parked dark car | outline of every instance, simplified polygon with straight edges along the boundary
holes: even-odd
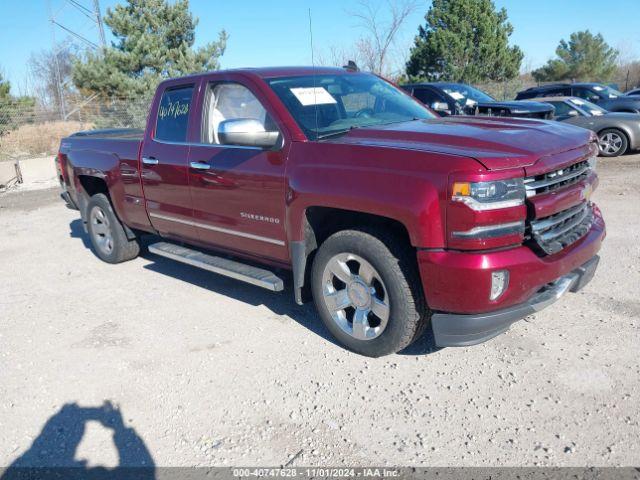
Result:
[[[594,131],[598,136],[600,155],[608,157],[620,156],[628,150],[640,149],[640,115],[631,113],[609,112],[597,105],[576,97],[540,97],[535,100],[551,103],[555,108],[555,119]]]
[[[550,105],[537,102],[522,102],[516,101],[500,102],[484,92],[466,84],[437,82],[438,83],[423,83],[403,85],[402,88],[435,111],[441,116],[454,115],[480,115],[506,117],[519,117],[545,119],[550,119],[553,115],[553,109]]]
[[[626,96],[640,96],[640,88],[635,88],[625,93]]]
[[[516,100],[561,96],[566,97],[578,97],[598,105],[608,111],[613,112],[617,112],[640,113],[640,97],[626,95],[612,87],[597,83],[560,83],[533,87],[517,93]]]

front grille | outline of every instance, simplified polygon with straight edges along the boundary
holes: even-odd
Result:
[[[587,177],[591,169],[590,162],[586,160],[574,164],[565,168],[545,173],[540,175],[528,177],[524,180],[527,198],[556,190],[565,186],[577,183]]]
[[[549,255],[556,253],[572,244],[587,234],[591,227],[593,220],[593,212],[591,206],[587,201],[583,203],[547,217],[529,221],[527,227],[527,236],[534,245],[538,249],[544,254]]]

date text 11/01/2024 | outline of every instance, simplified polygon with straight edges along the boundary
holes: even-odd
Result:
[[[232,473],[233,477],[240,478],[274,478],[278,477],[285,478],[361,478],[368,479],[391,478],[399,478],[402,472],[398,469],[373,467],[357,468],[332,468],[328,467],[324,468],[306,467],[285,467],[283,468],[233,468]]]

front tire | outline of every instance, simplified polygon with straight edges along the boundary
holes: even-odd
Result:
[[[621,131],[617,129],[605,129],[598,134],[598,142],[600,155],[604,157],[616,157],[621,155],[627,151],[629,142],[625,134]]]
[[[87,205],[87,223],[88,231],[94,252],[102,260],[108,263],[119,263],[130,260],[138,256],[140,252],[140,245],[137,239],[130,240],[128,239],[123,226],[115,214],[107,196],[103,194],[97,194],[92,196]]]
[[[427,313],[414,255],[410,248],[393,236],[380,235],[376,232],[363,229],[342,231],[335,233],[322,243],[314,259],[311,275],[311,284],[315,304],[322,321],[338,342],[354,352],[371,357],[378,357],[400,351],[409,345],[423,330],[426,323]]]

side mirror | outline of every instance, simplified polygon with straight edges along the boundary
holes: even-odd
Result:
[[[435,111],[442,114],[450,115],[451,113],[449,106],[446,102],[436,102],[438,101],[431,103],[431,108]]]
[[[570,117],[578,117],[579,115],[579,113],[575,110],[570,110],[567,112],[567,116]]]
[[[232,119],[223,121],[219,124],[218,131],[218,137],[220,144],[226,145],[251,146],[265,148],[271,148],[277,145],[280,137],[280,132],[276,131],[266,131],[262,123],[255,119],[242,118],[238,119]]]

